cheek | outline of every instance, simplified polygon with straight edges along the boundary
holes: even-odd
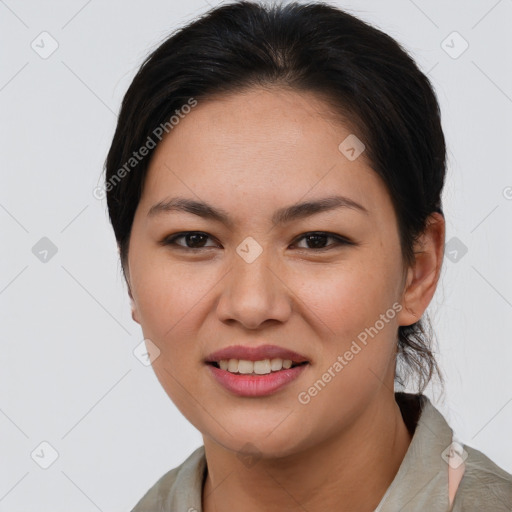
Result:
[[[298,294],[303,302],[314,316],[322,321],[326,328],[326,332],[330,332],[337,339],[347,341],[369,326],[374,324],[395,302],[398,296],[397,282],[398,278],[397,269],[391,265],[385,265],[385,260],[381,258],[381,263],[374,261],[378,258],[361,256],[357,262],[353,261],[344,265],[334,266],[329,269],[307,274],[307,279],[303,280]]]
[[[132,281],[133,293],[141,324],[144,334],[149,338],[153,337],[165,346],[169,345],[173,338],[177,336],[182,337],[187,325],[195,318],[197,323],[197,314],[201,315],[202,304],[206,304],[218,278],[217,274],[205,268],[204,272],[197,266],[172,263],[161,257],[156,258],[134,251],[130,273]]]
[[[389,382],[390,373],[394,368],[393,359],[396,345],[397,311],[400,307],[393,295],[393,283],[387,283],[383,273],[376,276],[367,272],[353,270],[333,273],[327,278],[312,277],[309,285],[305,284],[301,296],[315,318],[315,324],[327,334],[318,333],[320,339],[317,363],[307,382],[301,390],[302,394],[299,409],[302,413],[303,428],[314,431],[320,423],[323,427],[323,435],[328,435],[343,426],[343,422],[362,413],[370,400],[381,387],[383,382]]]
[[[396,345],[397,321],[397,310],[401,308],[397,301],[397,284],[399,265],[389,257],[360,253],[358,260],[334,268],[327,274],[318,273],[309,275],[301,290],[300,296],[312,314],[311,319],[324,332],[317,335],[324,340],[310,384],[314,386],[319,380],[329,381],[325,388],[312,399],[312,411],[321,416],[343,397],[338,414],[342,417],[350,417],[389,376]]]

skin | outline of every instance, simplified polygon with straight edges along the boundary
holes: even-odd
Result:
[[[152,366],[165,391],[182,413],[203,434],[208,470],[203,493],[204,512],[236,510],[242,503],[244,512],[303,510],[373,511],[395,476],[411,441],[393,394],[397,328],[419,320],[435,292],[442,261],[445,231],[443,216],[435,213],[418,244],[415,264],[403,265],[396,217],[387,189],[363,154],[351,162],[337,147],[352,131],[348,125],[335,119],[325,104],[313,94],[277,89],[252,89],[199,103],[163,140],[155,150],[133,224],[128,255],[127,276],[134,320],[141,325],[143,332],[161,351]],[[270,342],[303,354],[311,362],[297,379],[270,396],[247,398],[233,395],[214,380],[203,360],[213,351],[235,344],[259,345]],[[403,307],[307,405],[298,402],[298,393],[308,390],[366,328],[374,324],[395,303]],[[279,208],[336,194],[345,196],[367,208],[367,213],[352,208],[340,208],[281,225],[272,225],[271,214]],[[232,227],[185,212],[169,212],[148,218],[150,206],[174,195],[205,201],[226,211],[232,218]],[[262,254],[249,264],[235,250],[250,235],[262,247]],[[356,245],[335,245],[335,238],[321,238],[318,247],[330,247],[322,251],[303,235],[313,231],[333,233],[351,239]],[[158,244],[166,237],[184,231],[202,231],[210,237],[194,242],[182,237],[173,245]],[[237,454],[249,442],[257,453],[255,464],[245,464]]]

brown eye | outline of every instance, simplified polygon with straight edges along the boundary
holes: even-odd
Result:
[[[306,233],[296,240],[298,241],[305,240],[308,247],[300,247],[303,248],[315,250],[326,250],[333,247],[344,245],[351,245],[352,243],[348,240],[344,238],[334,234],[323,232],[314,232],[310,233]],[[334,243],[326,245],[329,239],[334,240]]]
[[[209,238],[211,238],[208,234],[201,232],[184,232],[168,237],[164,240],[162,242],[163,245],[172,245],[180,247],[184,249],[198,249],[214,247],[216,246],[206,246],[205,244]],[[185,245],[180,243],[176,243],[176,240],[183,238],[185,241]]]

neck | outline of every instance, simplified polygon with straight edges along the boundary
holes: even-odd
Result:
[[[380,395],[368,409],[348,430],[309,449],[283,458],[262,458],[252,467],[245,467],[233,452],[227,450],[210,439],[204,438],[205,451],[208,470],[203,492],[203,512],[220,512],[239,509],[249,512],[265,510],[269,512],[285,512],[302,508],[311,512],[330,510],[346,512],[355,510],[373,512],[378,505],[397,472],[411,442],[411,438],[394,397],[387,393],[385,400]]]

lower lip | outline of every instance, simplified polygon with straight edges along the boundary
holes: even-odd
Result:
[[[209,369],[214,378],[229,391],[239,396],[252,397],[267,396],[279,390],[299,376],[309,364],[309,363],[263,375],[259,375],[235,374],[208,364]]]

